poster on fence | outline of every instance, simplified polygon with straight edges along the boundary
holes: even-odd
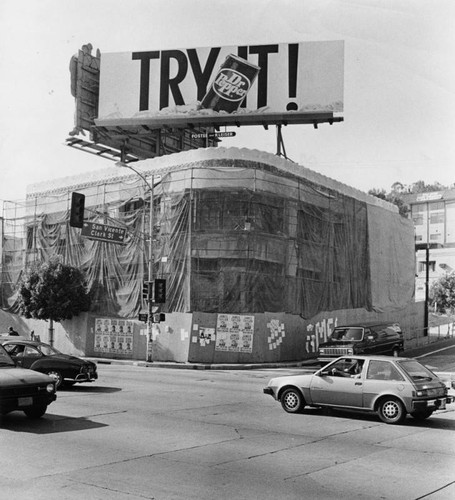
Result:
[[[133,321],[105,318],[95,318],[95,338],[94,351],[101,353],[121,354],[126,355],[132,355],[133,349]]]
[[[249,315],[219,314],[217,318],[217,325],[215,350],[230,352],[238,352],[251,353],[253,345],[254,321],[254,316]]]

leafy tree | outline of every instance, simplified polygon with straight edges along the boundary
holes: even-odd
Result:
[[[378,189],[374,188],[369,190],[368,193],[396,205],[398,207],[400,215],[407,217],[409,213],[409,207],[403,200],[404,195],[446,190],[451,189],[435,181],[433,184],[425,184],[424,181],[420,180],[409,186],[407,186],[398,181],[394,182],[391,187],[391,191],[388,193],[383,189]]]
[[[455,311],[455,273],[451,273],[443,276],[433,283],[430,291],[431,305],[439,312],[451,312]]]
[[[393,190],[392,192],[387,194],[384,189],[379,190],[377,189],[371,189],[367,192],[370,194],[384,200],[396,205],[398,208],[400,215],[406,218],[409,212],[409,208],[407,204],[403,200],[401,196],[401,191]],[[394,186],[397,187],[397,184],[401,185],[400,183],[395,183]]]
[[[59,258],[53,258],[46,262],[37,264],[24,272],[19,283],[19,306],[21,314],[27,318],[32,318],[60,322],[78,315],[84,311],[88,311],[90,304],[90,296],[87,289],[83,273],[77,268],[61,263]]]

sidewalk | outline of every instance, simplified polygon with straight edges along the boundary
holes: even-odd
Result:
[[[303,367],[319,367],[316,357],[299,361],[240,364],[235,364],[223,363],[219,364],[209,363],[187,363],[156,361],[151,362],[147,361],[133,360],[86,357],[98,364],[118,364],[158,368],[190,369],[199,370],[240,370],[263,369],[280,368]],[[426,345],[404,350],[404,356],[418,358],[438,350],[448,347],[455,346],[455,338],[449,338],[451,339],[437,340]]]

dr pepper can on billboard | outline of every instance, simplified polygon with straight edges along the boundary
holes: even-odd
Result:
[[[226,58],[201,102],[201,107],[229,113],[236,111],[245,98],[261,68],[240,57],[230,54]]]

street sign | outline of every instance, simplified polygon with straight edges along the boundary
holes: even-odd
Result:
[[[97,223],[89,222],[84,222],[84,224],[81,231],[81,235],[89,238],[90,239],[107,242],[118,244],[123,244],[126,233],[126,229]]]
[[[227,132],[221,132],[201,133],[194,133],[190,135],[194,139],[200,139],[207,138],[212,139],[216,137],[233,137],[237,134],[235,132],[231,132],[225,131]]]

